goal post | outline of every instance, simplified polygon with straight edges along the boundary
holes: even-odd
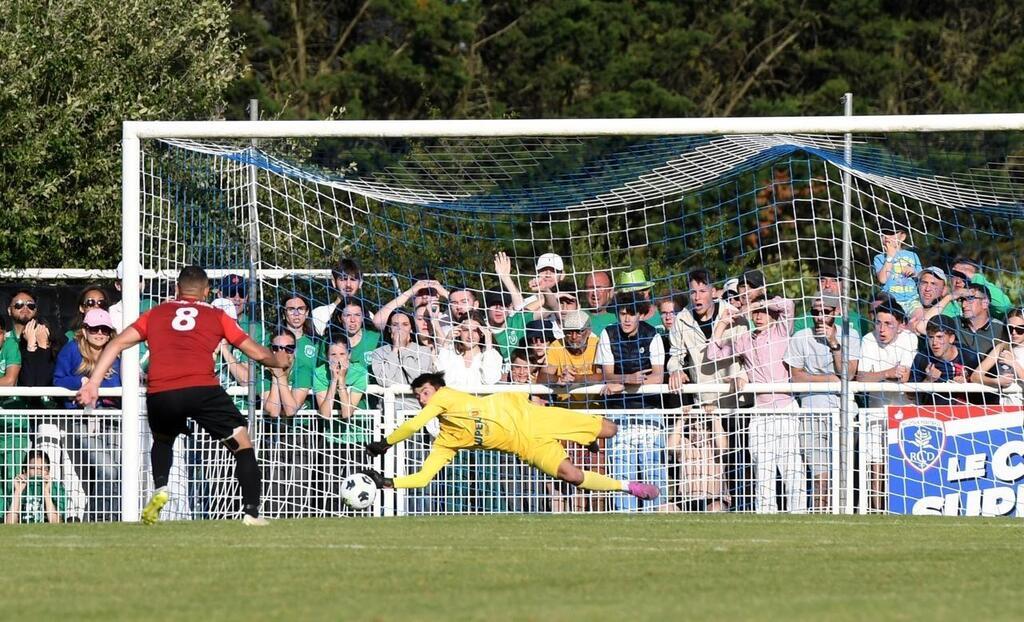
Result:
[[[362,259],[366,272],[380,271],[392,276],[365,283],[361,292],[371,314],[428,274],[448,287],[483,295],[509,293],[501,274],[484,260],[499,250],[508,250],[513,280],[526,298],[544,252],[556,252],[564,290],[585,308],[588,276],[606,270],[618,277],[639,274],[656,303],[688,293],[687,273],[700,265],[718,270],[710,286],[725,292],[726,277],[742,277],[747,268],[760,270],[769,292],[796,301],[795,319],[809,319],[824,264],[834,264],[844,278],[838,308],[868,316],[876,291],[888,286],[879,282],[874,260],[882,256],[881,229],[905,229],[906,248],[919,248],[922,262],[899,288],[942,259],[945,269],[966,243],[981,246],[986,236],[1005,246],[1020,214],[1023,114],[711,118],[711,119],[437,120],[437,121],[220,121],[123,123],[122,254],[124,259],[123,295],[126,319],[139,315],[141,275],[169,272],[197,260],[223,273],[237,267],[264,300],[254,312],[269,333],[286,320],[278,307],[284,296],[303,295],[316,308],[338,299],[330,278],[308,278],[304,271],[333,268],[342,254]],[[807,474],[805,495],[815,510],[888,510],[873,498],[885,487],[854,493],[854,462],[860,477],[886,476],[885,456],[868,456],[867,444],[881,444],[882,453],[904,447],[896,436],[909,429],[893,413],[854,407],[849,417],[836,417],[819,405],[788,418],[800,440],[811,437],[828,446],[805,447],[795,440],[773,437],[773,451],[793,440]],[[402,496],[394,513],[529,510],[552,494],[544,481],[520,481],[516,466],[474,456],[452,469],[497,483],[439,511],[437,498],[460,489],[461,483],[444,479],[445,491]],[[125,521],[138,521],[143,479],[143,431],[140,417],[126,416],[123,427]],[[696,418],[708,437],[694,433],[693,447],[676,450],[678,460],[702,454],[706,470],[755,472],[757,447],[746,447],[743,465],[716,446],[717,415],[705,413]],[[970,139],[943,150],[918,137],[969,134],[1014,137],[998,141],[999,167],[985,166],[987,154],[964,153]],[[122,363],[125,413],[142,412],[138,350],[126,351]],[[304,461],[305,473],[328,469],[315,432],[280,455]],[[1015,256],[1002,256],[987,267],[994,285],[1024,293]],[[827,385],[840,398],[842,413],[854,396],[893,386],[859,381],[839,372],[841,386]],[[967,434],[976,434],[958,415],[915,413]],[[688,425],[658,418],[663,441]],[[934,422],[920,421],[921,442],[939,442]],[[415,470],[426,447],[411,449],[402,470]],[[755,510],[754,474],[746,488],[730,495],[750,497],[747,509]],[[814,498],[819,475],[828,480],[826,504]],[[778,394],[805,395],[817,387],[793,384]],[[775,395],[757,373],[749,378],[752,385]],[[502,379],[511,378],[510,350],[502,362]],[[309,482],[299,482],[302,494],[322,494]],[[559,310],[533,311],[559,323]],[[685,471],[684,464],[667,464],[669,474]],[[968,386],[967,392],[995,391],[991,386]],[[906,146],[886,137],[913,136]],[[853,135],[856,146],[844,144],[843,135]],[[700,397],[702,385],[683,391]],[[724,435],[748,434],[725,426]],[[670,329],[664,327],[666,347],[671,349]],[[361,439],[367,430],[341,436]],[[589,498],[583,505],[607,508]]]

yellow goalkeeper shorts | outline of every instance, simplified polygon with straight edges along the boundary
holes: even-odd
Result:
[[[584,414],[561,408],[551,407],[531,406],[528,411],[527,437],[529,441],[516,452],[522,459],[552,477],[557,477],[558,466],[569,456],[561,441],[570,441],[585,445],[595,441],[602,427],[602,417]]]

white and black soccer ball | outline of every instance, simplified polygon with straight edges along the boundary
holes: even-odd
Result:
[[[361,473],[357,473],[349,476],[342,482],[341,493],[342,498],[345,504],[349,507],[356,510],[362,510],[367,508],[373,503],[377,493],[377,488],[374,482],[368,475]]]

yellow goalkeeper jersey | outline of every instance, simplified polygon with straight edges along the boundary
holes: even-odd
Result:
[[[406,439],[426,425],[431,419],[438,417],[440,424],[440,431],[433,445],[455,450],[469,448],[495,449],[514,452],[525,440],[521,424],[529,408],[529,395],[521,393],[502,393],[479,397],[446,387],[436,391],[422,410],[390,434],[386,440],[393,445]]]

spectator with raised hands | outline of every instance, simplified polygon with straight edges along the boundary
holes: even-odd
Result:
[[[442,313],[437,303],[426,303],[415,306],[413,314],[415,325],[415,343],[428,349],[435,358],[439,349],[444,342],[443,330],[440,323]]]
[[[11,330],[6,339],[16,342],[21,356],[21,367],[18,377],[18,386],[50,386],[52,382],[54,366],[57,354],[62,346],[61,335],[53,330],[45,320],[40,317],[37,300],[33,292],[27,289],[20,289],[15,292],[8,307],[8,313],[11,320]],[[43,398],[44,403],[50,402],[49,398]]]
[[[379,331],[383,332],[392,313],[397,309],[407,307],[415,309],[423,305],[438,305],[441,300],[447,300],[450,294],[446,288],[439,282],[424,275],[418,275],[411,287],[389,302],[375,313],[372,320],[375,328]]]
[[[1007,333],[1002,339],[996,341],[994,345],[971,376],[971,381],[999,388],[1001,397],[1000,403],[1004,405],[1020,406],[1024,404],[1022,388],[1024,384],[1024,312],[1019,307],[1008,312],[1005,326]]]
[[[291,386],[290,375],[294,366],[296,346],[295,336],[290,330],[282,329],[272,336],[269,348],[281,361],[287,361],[284,366],[277,368],[269,368],[271,373],[269,385],[264,384],[261,388],[261,394],[264,413],[273,420],[282,417],[290,418],[294,416],[301,407],[302,402],[296,399],[296,395]]]
[[[926,335],[926,329],[928,320],[942,313],[954,299],[952,292],[949,288],[947,275],[940,267],[930,266],[920,271],[917,276],[918,283],[917,287],[920,306],[908,315],[908,325],[916,333],[922,336]]]
[[[800,421],[793,411],[797,408],[795,400],[788,393],[758,393],[754,406],[771,412],[752,415],[749,426],[749,444],[755,465],[757,509],[758,513],[775,513],[779,508],[776,492],[776,479],[781,478],[786,509],[791,512],[805,512],[807,503],[806,479],[800,444]],[[789,383],[790,374],[784,358],[788,348],[794,311],[794,301],[775,296],[770,301],[763,298],[749,299],[746,305],[746,317],[727,308],[725,318],[717,323],[707,349],[707,357],[712,360],[726,359],[735,356],[740,358],[750,383]],[[752,330],[727,337],[726,330],[750,322]]]
[[[445,373],[446,381],[449,385],[462,390],[471,390],[481,386],[495,384],[500,381],[502,374],[502,356],[494,349],[491,336],[474,314],[452,328],[450,344],[438,352],[436,362],[436,370]]]
[[[877,279],[883,291],[892,295],[907,313],[913,313],[920,305],[914,278],[922,269],[921,261],[916,253],[903,247],[907,239],[907,230],[905,226],[893,223],[880,228],[883,252],[874,256],[873,265]]]
[[[928,351],[917,353],[913,362],[909,378],[911,382],[934,383],[967,383],[980,363],[979,354],[958,344],[958,328],[956,319],[941,315],[929,320],[927,328]],[[918,391],[916,395],[919,404],[930,405],[943,405],[973,403],[984,403],[984,394],[947,391],[936,392]]]
[[[1007,314],[1012,308],[1012,302],[1003,290],[995,283],[987,279],[983,272],[979,263],[973,259],[966,257],[960,257],[954,261],[949,272],[952,288],[954,301],[963,294],[963,290],[972,284],[983,286],[987,290],[992,315],[1000,319],[1005,318]],[[946,304],[942,310],[943,314],[952,317],[958,317],[963,310],[955,304]]]
[[[507,254],[503,250],[494,255],[494,270],[505,292],[487,292],[485,299],[487,324],[492,333],[494,342],[506,364],[510,361],[512,351],[520,344],[526,333],[526,325],[534,316],[534,311],[526,309],[526,304],[521,292],[512,275],[512,263]]]
[[[385,344],[374,350],[371,355],[371,366],[375,382],[386,388],[402,385],[410,385],[413,379],[422,374],[434,371],[434,359],[432,350],[418,342],[416,320],[411,313],[403,309],[395,309],[386,322],[383,335]],[[413,396],[403,396],[396,399],[396,406],[401,410],[418,410],[418,401]]]
[[[3,498],[3,505],[0,509],[6,524],[31,523],[63,523],[67,500],[63,486],[52,478],[49,466],[49,459],[45,452],[37,449],[27,452],[23,471],[13,478],[11,496]]]

